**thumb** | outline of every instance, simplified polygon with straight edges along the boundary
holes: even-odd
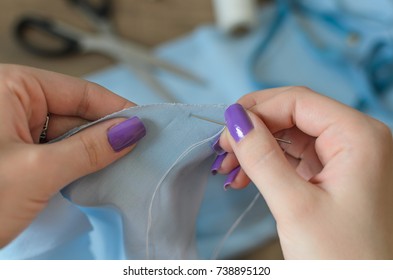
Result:
[[[62,141],[46,145],[47,153],[46,167],[48,178],[53,183],[49,184],[54,188],[51,192],[56,192],[63,187],[73,181],[81,177],[99,170],[105,167],[131,151],[135,145],[135,143],[145,136],[146,130],[141,120],[137,117],[133,117],[123,121],[118,119],[109,120],[86,129]]]
[[[248,176],[255,184],[264,197],[274,215],[278,208],[282,209],[284,205],[288,206],[294,203],[293,199],[300,199],[302,191],[300,189],[305,188],[308,183],[299,176],[288,162],[283,152],[273,136],[261,119],[251,112],[247,113],[240,104],[233,104],[226,109],[225,116],[228,131],[232,137],[227,138],[242,168]]]

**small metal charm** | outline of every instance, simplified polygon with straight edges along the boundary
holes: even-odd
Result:
[[[40,144],[48,142],[47,141],[47,133],[49,121],[49,114],[47,114],[45,123],[43,127],[42,131],[40,135],[39,142]]]

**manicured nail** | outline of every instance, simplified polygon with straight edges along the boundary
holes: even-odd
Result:
[[[141,120],[137,117],[132,117],[110,128],[107,133],[108,140],[110,144],[114,151],[118,152],[134,144],[146,135],[146,130],[144,125]]]
[[[220,134],[214,142],[213,141],[212,148],[217,155],[223,155],[225,152],[226,154],[225,149],[224,151],[220,145],[219,146]]]
[[[240,104],[234,103],[236,104],[231,105],[226,109],[225,114],[226,125],[231,135],[237,143],[242,139],[253,129],[253,125],[248,115],[244,109]]]
[[[237,167],[230,172],[227,176],[226,180],[224,184],[224,190],[228,190],[228,189],[233,182],[236,178],[236,177],[238,174],[241,168],[239,165],[238,167]]]
[[[212,163],[211,172],[214,176],[215,174],[216,176],[217,172],[221,166],[223,161],[225,158],[227,154],[226,151],[225,153],[217,156],[213,164]]]

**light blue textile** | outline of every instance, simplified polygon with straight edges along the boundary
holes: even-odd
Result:
[[[33,259],[38,258],[56,249],[56,254],[66,256],[67,249],[61,247],[65,243],[70,243],[78,246],[78,242],[82,235],[92,229],[91,225],[86,216],[81,212],[71,203],[58,194],[50,201],[48,206],[24,232],[14,241],[0,251],[0,255],[1,259]],[[92,258],[91,254],[88,249],[81,253],[80,258]]]
[[[162,72],[156,72],[160,79],[171,91],[178,102],[193,104],[230,104],[246,93],[255,90],[250,77],[249,61],[251,54],[258,46],[266,33],[275,14],[275,6],[263,8],[260,19],[260,28],[247,36],[239,39],[228,38],[211,26],[202,26],[187,36],[164,45],[156,50],[158,55],[194,72],[205,80],[205,85],[199,86]],[[112,259],[130,257],[146,257],[142,252],[146,245],[142,242],[137,255],[133,255],[118,241],[123,239],[123,225],[121,216],[111,208],[78,207],[67,202],[61,196],[57,196],[30,228],[6,248],[0,251],[0,258],[85,258]],[[294,23],[288,20],[257,63],[257,70],[255,74],[268,84],[279,85],[304,85],[354,107],[359,99],[358,89],[362,86],[362,78],[354,79],[346,68],[322,59],[311,50]],[[324,11],[337,12],[349,11],[353,16],[345,16],[346,22],[361,32],[361,40],[349,49],[341,36],[317,21],[309,27],[333,48],[348,51],[358,62],[363,62],[378,42],[391,42],[391,24],[393,20],[392,2],[386,0],[370,1],[347,0],[343,1],[319,1],[303,0],[310,7]],[[171,252],[166,252],[167,257],[191,257],[210,258],[214,249],[232,224],[254,197],[256,190],[252,187],[244,191],[229,191],[225,193],[222,189],[223,177],[218,176],[208,178],[196,225],[196,241],[197,251],[191,248],[188,256],[178,252],[176,256],[170,256]],[[274,221],[261,199],[226,243],[220,256],[224,258],[235,256],[264,242],[275,235]],[[139,104],[148,104],[165,102],[141,82],[137,80],[125,66],[119,65],[90,75],[87,79],[100,83],[115,92]],[[372,107],[367,112],[383,121],[392,127],[393,119]],[[382,97],[385,103],[393,109],[393,89],[389,88]],[[72,218],[71,223],[61,219],[62,215]],[[26,241],[35,240],[25,250]],[[155,252],[159,256],[164,256],[165,252]],[[52,240],[44,246],[38,244],[45,244],[44,240]],[[206,124],[200,123],[202,132]],[[52,227],[59,230],[54,235]],[[84,205],[77,197],[71,197]],[[152,114],[152,118],[158,117]]]
[[[191,114],[207,117],[218,121],[222,121],[225,106],[209,105],[211,106],[193,105],[158,104],[131,108],[109,116],[99,121],[114,117],[125,117],[138,116],[146,126],[147,135],[130,154],[101,171],[80,179],[63,190],[63,194],[75,203],[84,206],[106,206],[115,208],[122,216],[124,232],[124,242],[117,236],[110,236],[124,246],[127,259],[198,259],[195,243],[195,232],[196,220],[213,157],[212,144],[222,130],[223,126],[193,118]]]
[[[131,108],[112,115],[107,118],[119,116],[128,117],[137,115],[146,124],[147,134],[132,153],[104,170],[83,178],[65,189],[63,193],[77,204],[85,206],[110,206],[118,210],[123,220],[124,243],[120,235],[107,235],[110,238],[118,240],[118,248],[125,248],[126,253],[125,257],[129,259],[183,259],[210,258],[216,247],[239,214],[248,206],[257,190],[251,188],[242,194],[243,200],[238,198],[239,193],[223,191],[223,178],[215,178],[208,172],[214,158],[211,145],[222,130],[223,126],[191,117],[191,114],[222,122],[225,106],[207,105],[157,104]],[[274,224],[263,201],[259,201],[255,207],[253,215],[248,215],[242,222],[242,227],[250,229],[246,240],[244,234],[234,233],[226,243],[220,255],[229,256],[245,248],[251,248],[264,240],[268,239],[275,233]],[[207,185],[208,205],[204,207],[200,205]],[[205,217],[197,222],[198,212],[200,217]],[[232,213],[222,213],[230,209]],[[100,221],[107,221],[102,216]]]

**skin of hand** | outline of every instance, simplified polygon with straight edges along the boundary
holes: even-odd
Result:
[[[38,145],[40,135],[46,120],[46,116],[50,112],[50,118],[47,134],[48,140],[54,139],[70,129],[102,117],[113,112],[135,105],[100,86],[83,80],[51,72],[15,65],[0,65],[0,225],[0,248],[7,244],[26,228],[47,204],[51,197],[68,184],[76,179],[101,169],[128,153],[132,150],[137,140],[144,136],[144,125],[138,120],[132,120],[143,131],[138,131],[134,143],[128,142],[123,138],[119,137],[119,133],[125,136],[123,126],[129,124],[129,119],[114,119],[98,124],[62,141]]]
[[[393,259],[393,145],[391,130],[380,122],[342,104],[302,87],[287,87],[267,90],[249,94],[240,99],[238,103],[229,107],[225,115],[227,126],[220,138],[219,145],[228,153],[218,170],[219,173],[228,174],[240,164],[241,168],[237,174],[231,174],[233,179],[228,182],[229,186],[236,189],[244,188],[252,180],[265,199],[277,223],[277,228],[283,253],[286,259]],[[278,143],[274,137],[290,140],[292,144]]]

